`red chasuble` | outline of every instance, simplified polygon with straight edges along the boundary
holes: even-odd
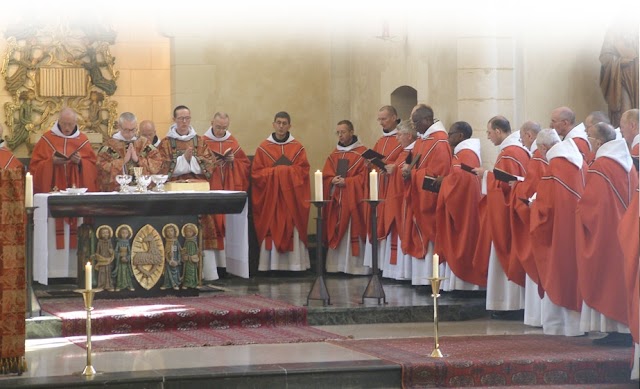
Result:
[[[402,148],[398,142],[396,134],[398,132],[394,130],[392,135],[384,135],[378,139],[373,148],[373,150],[385,156],[383,160],[384,164],[392,164],[397,160],[398,156],[402,151]],[[377,224],[377,232],[379,240],[387,238],[385,237],[391,232],[385,228],[386,223],[384,218],[387,213],[385,209],[388,205],[387,201],[382,201],[377,206],[376,210],[378,219]],[[376,168],[379,172],[378,177],[378,196],[379,200],[386,200],[387,196],[390,178],[386,173]],[[364,211],[364,217],[366,228],[367,237],[371,238],[370,210],[368,204],[365,204]],[[369,193],[368,177],[366,183],[364,190],[365,198],[370,198]],[[369,169],[375,168],[373,164]]]
[[[617,234],[619,222],[630,204],[634,189],[638,187],[638,178],[629,157],[629,172],[615,160],[604,156],[597,156],[587,173],[586,187],[577,207],[576,216],[577,229],[576,233],[579,285],[585,303],[608,318],[629,325],[627,308],[628,292],[622,279],[624,278],[624,258]],[[606,143],[601,148],[605,147],[614,140]]]
[[[629,296],[627,300],[629,323],[629,327],[635,343],[640,343],[640,300],[640,269],[639,265],[640,255],[640,239],[639,222],[640,218],[639,207],[639,193],[637,188],[634,196],[618,227],[618,235],[624,257],[624,269],[626,290]]]
[[[538,274],[532,248],[532,240],[530,234],[530,207],[524,203],[521,199],[528,199],[536,193],[539,182],[542,176],[548,172],[548,162],[543,159],[540,151],[536,149],[533,154],[527,165],[525,179],[523,182],[517,182],[512,189],[512,196],[511,201],[512,211],[510,214],[511,231],[512,235],[511,246],[511,255],[510,262],[518,261],[524,269],[526,273],[536,284],[540,285]]]
[[[400,170],[406,159],[410,151],[408,150],[403,150],[392,164],[396,167],[392,174],[386,176],[388,183],[384,209],[382,214],[378,209],[379,220],[382,215],[384,226],[384,232],[391,236],[390,240],[386,243],[390,245],[390,264],[397,265],[397,248],[398,238],[401,234],[403,226],[403,205],[405,193],[408,187],[409,181],[404,179]]]
[[[233,162],[222,162],[214,167],[209,181],[211,190],[224,190],[247,191],[249,186],[249,176],[250,162],[244,151],[241,148],[236,138],[229,134],[221,138],[209,137],[209,131],[202,137],[210,151],[214,153],[223,154],[228,150],[235,156]],[[226,235],[225,218],[225,214],[201,215],[201,222],[203,225],[203,243],[204,249],[224,250],[224,239]]]
[[[365,242],[366,234],[364,219],[364,188],[368,186],[368,169],[361,155],[367,148],[361,145],[356,147],[335,149],[327,159],[323,168],[323,177],[324,199],[330,201],[324,210],[325,228],[325,239],[329,248],[336,249],[351,225],[350,237],[351,253],[354,257],[359,255],[360,241]],[[331,186],[331,181],[337,174],[338,162],[341,158],[348,161],[348,169],[346,174],[344,187]]]
[[[96,164],[97,158],[86,135],[81,132],[77,138],[66,138],[55,135],[52,131],[47,131],[34,147],[29,168],[34,177],[34,193],[44,193],[52,191],[54,187],[62,190],[72,187],[86,187],[90,191],[97,191],[97,173]],[[56,151],[67,156],[75,152],[79,153],[81,160],[79,166],[71,162],[62,165],[53,165],[53,155]]]
[[[436,217],[437,232],[435,250],[449,265],[454,274],[463,281],[482,286],[487,286],[487,274],[473,269],[473,260],[480,228],[479,205],[481,197],[481,186],[480,177],[465,171],[461,169],[461,163],[475,168],[481,165],[478,156],[470,149],[462,149],[453,156],[451,173],[443,179],[438,198]]]
[[[423,181],[426,174],[433,177],[445,176],[450,172],[452,158],[451,150],[447,140],[449,135],[443,130],[439,130],[429,133],[428,129],[426,139],[418,139],[412,152],[414,156],[420,155],[420,160],[411,172],[411,182],[407,190],[403,208],[405,213],[403,232],[401,239],[403,252],[408,254],[415,258],[424,258],[427,253],[429,241],[434,242],[436,233],[436,212],[438,193],[422,190]]]
[[[574,137],[576,138],[572,138],[579,150],[582,155],[584,160],[587,165],[591,164],[594,161],[595,155],[591,150],[589,142],[586,139],[582,138]]]
[[[581,310],[582,300],[578,286],[577,277],[575,214],[576,207],[584,188],[586,164],[582,164],[582,170],[565,158],[559,156],[550,160],[549,165],[549,173],[541,178],[539,185],[536,199],[531,206],[531,237],[536,266],[539,276],[539,281],[538,285],[542,287],[551,301],[556,305],[579,312]]]
[[[58,136],[50,130],[44,134],[34,147],[29,168],[34,178],[34,193],[48,193],[56,188],[62,190],[73,187],[87,187],[89,192],[98,191],[97,180],[97,169],[96,165],[97,157],[86,135],[82,132],[75,138]],[[81,159],[80,165],[70,162],[60,165],[53,165],[53,156],[56,151],[68,157],[76,151]],[[64,248],[64,226],[63,219],[56,219],[56,248],[60,249]],[[70,228],[70,248],[77,248],[77,219],[71,217],[68,221]]]
[[[0,146],[0,169],[9,169],[24,168],[23,164],[19,161],[11,151],[7,149]]]
[[[487,179],[487,189],[486,204],[481,204],[481,235],[478,244],[482,250],[477,250],[473,265],[483,273],[488,273],[489,250],[487,248],[493,242],[500,263],[508,279],[521,286],[525,286],[525,273],[522,265],[518,262],[511,263],[511,241],[512,237],[510,221],[511,203],[511,186],[507,183],[495,179],[493,173],[489,171]],[[518,145],[508,145],[502,149],[496,160],[495,167],[513,175],[524,177],[526,173],[526,167],[530,158],[528,151]]]
[[[263,141],[256,151],[251,168],[252,190],[252,202],[255,228],[259,244],[265,243],[265,248],[271,251],[273,243],[279,252],[293,251],[293,236],[294,226],[298,231],[302,242],[307,246],[307,228],[309,212],[310,187],[309,180],[309,164],[305,150],[301,143],[293,138],[283,144],[268,140]],[[284,155],[293,164],[289,166],[275,163]]]
[[[138,157],[138,164],[131,161],[125,166],[124,161],[129,142],[113,138],[109,139],[105,143],[100,149],[97,156],[98,178],[98,183],[101,191],[107,192],[116,190],[120,187],[115,180],[115,176],[125,173],[133,176],[133,167],[138,166],[143,168],[143,175],[155,174],[159,171],[162,164],[162,158],[158,150],[150,144],[146,138],[143,137],[132,141]]]

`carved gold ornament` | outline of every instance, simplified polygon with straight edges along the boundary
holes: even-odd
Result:
[[[148,224],[139,230],[134,239],[132,249],[132,259],[131,263],[134,276],[141,286],[149,291],[158,281],[162,277],[164,269],[164,249],[161,237],[157,230]]]

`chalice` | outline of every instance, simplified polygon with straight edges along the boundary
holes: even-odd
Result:
[[[143,193],[147,191],[147,187],[150,185],[151,181],[151,176],[147,175],[141,175],[137,177],[138,189],[138,191]]]
[[[116,178],[116,182],[120,185],[120,189],[119,191],[120,193],[124,193],[128,192],[128,185],[131,181],[133,177],[127,174],[123,174],[121,175],[117,175]]]
[[[153,190],[157,192],[165,192],[164,185],[168,179],[168,175],[152,175],[151,178],[152,182],[156,185],[154,189]]]

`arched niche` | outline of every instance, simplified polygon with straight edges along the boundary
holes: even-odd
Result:
[[[417,90],[412,87],[404,85],[397,88],[391,93],[391,105],[395,107],[401,120],[410,119],[411,111],[416,104],[417,106]]]

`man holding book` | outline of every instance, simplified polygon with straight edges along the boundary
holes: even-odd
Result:
[[[338,138],[338,143],[336,147],[326,160],[323,171],[324,198],[331,201],[327,204],[324,215],[326,232],[325,235],[328,248],[326,260],[326,272],[342,272],[347,274],[364,275],[371,273],[371,268],[364,265],[364,245],[367,234],[364,216],[364,207],[365,189],[368,185],[368,171],[366,161],[362,155],[367,149],[358,139],[354,132],[353,124],[348,120],[343,120],[337,123],[336,134]]]
[[[442,122],[435,119],[433,109],[425,104],[419,104],[413,109],[411,120],[419,135],[411,155],[411,159],[402,167],[402,173],[407,176],[410,182],[406,194],[403,210],[405,217],[402,239],[402,251],[413,256],[411,277],[413,285],[421,285],[430,284],[429,278],[433,269],[432,264],[436,231],[436,212],[438,193],[430,190],[424,190],[425,176],[429,176],[435,179],[446,176],[450,171],[452,157],[446,130]]]
[[[436,214],[437,235],[435,241],[435,250],[445,262],[445,280],[442,285],[442,289],[446,291],[459,290],[477,290],[486,287],[486,274],[475,269],[472,262],[480,227],[479,206],[481,195],[480,178],[469,169],[481,166],[481,149],[480,140],[476,138],[471,138],[473,131],[471,126],[466,122],[460,121],[454,123],[450,128],[448,134],[448,141],[453,153],[451,172],[442,179],[439,192]]]
[[[230,118],[228,114],[223,112],[216,112],[211,121],[211,126],[205,133],[203,137],[204,141],[218,162],[212,172],[209,182],[211,190],[221,190],[248,191],[250,162],[248,158],[236,139],[229,130]],[[203,261],[203,272],[202,276],[204,280],[211,280],[218,279],[216,267],[226,267],[226,257],[225,253],[226,241],[226,216],[223,214],[201,215],[203,239],[203,247],[205,254]],[[208,254],[213,253],[213,258]]]
[[[486,197],[485,204],[481,203],[482,221],[479,239],[473,265],[487,274],[487,294],[486,309],[494,311],[492,317],[499,319],[521,319],[524,303],[525,272],[519,262],[511,262],[511,235],[510,216],[511,182],[523,179],[530,156],[529,150],[522,145],[519,132],[512,133],[509,121],[504,116],[494,116],[487,124],[487,137],[494,145],[499,146],[500,152],[497,157],[493,172],[489,172],[481,167],[472,170],[482,178],[482,190]]]
[[[251,168],[252,190],[252,201],[255,229],[260,248],[259,271],[279,270],[304,271],[310,267],[309,256],[307,249],[307,230],[310,200],[309,165],[304,146],[290,134],[291,118],[287,112],[277,112],[272,125],[274,132],[260,144],[255,153]]]
[[[34,147],[29,168],[33,176],[34,186],[34,193],[42,193],[76,187],[88,188],[88,191],[98,191],[97,180],[96,155],[87,136],[81,132],[77,125],[77,113],[72,109],[67,107],[61,110],[58,119],[49,131],[45,132]],[[56,247],[60,249],[64,248],[64,229],[63,219],[56,219]],[[76,231],[77,223],[76,219],[69,219],[70,237],[70,247],[75,248],[77,244],[77,238]]]

